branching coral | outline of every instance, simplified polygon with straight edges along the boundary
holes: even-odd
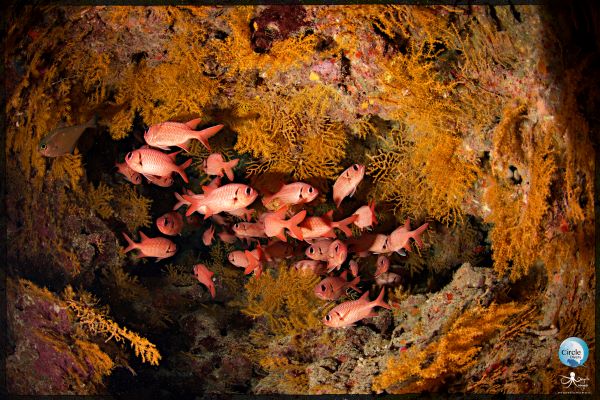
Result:
[[[113,210],[110,203],[114,196],[112,189],[102,182],[95,189],[92,185],[87,194],[89,203],[91,208],[102,218],[106,219],[113,215]]]
[[[115,216],[123,221],[132,232],[139,227],[148,227],[151,223],[150,208],[152,200],[141,195],[130,185],[120,185],[117,189],[113,199]]]
[[[428,216],[436,218],[445,223],[454,223],[463,217],[461,206],[467,192],[477,175],[478,167],[460,158],[457,152],[460,141],[449,136],[443,136],[436,142],[423,139],[416,143],[404,126],[388,133],[387,137],[381,137],[381,146],[375,154],[368,155],[370,162],[368,173],[373,176],[376,183],[374,194],[376,198],[393,203],[396,216],[400,220],[407,218],[422,219]]]
[[[510,272],[510,276],[513,280],[525,274],[537,259],[541,258],[543,246],[546,241],[544,233],[545,226],[544,221],[550,207],[548,200],[550,193],[550,187],[556,167],[556,159],[552,132],[529,130],[528,135],[523,138],[523,150],[527,157],[527,164],[529,169],[521,172],[524,182],[524,189],[515,194],[507,182],[496,176],[494,186],[489,188],[486,197],[491,210],[488,221],[494,224],[490,234],[492,245],[495,269],[500,273]]]
[[[150,298],[150,293],[148,289],[141,284],[136,276],[133,276],[123,270],[121,266],[113,264],[103,271],[104,277],[115,290],[117,296],[130,301],[142,301],[140,300]]]
[[[63,293],[63,297],[69,309],[74,312],[82,327],[93,335],[100,334],[108,337],[107,341],[114,338],[118,342],[124,342],[127,340],[135,352],[136,356],[140,356],[143,362],[147,362],[153,365],[158,365],[161,356],[155,345],[144,338],[126,328],[122,328],[108,317],[108,311],[107,307],[98,307],[98,301],[92,295],[86,292],[80,292],[76,294],[69,285]]]
[[[387,369],[374,380],[373,389],[378,392],[385,390],[391,393],[412,393],[427,390],[435,390],[444,379],[452,375],[462,373],[475,364],[482,347],[500,330],[507,328],[505,321],[510,317],[523,311],[526,307],[513,303],[499,305],[493,304],[488,308],[478,306],[466,312],[446,327],[444,335],[438,340],[422,349],[417,346],[412,347],[398,357],[393,357],[388,360]]]
[[[333,178],[341,169],[339,164],[345,153],[346,133],[342,122],[331,115],[340,100],[335,91],[323,85],[317,84],[300,90],[286,89],[287,93],[266,92],[259,97],[242,102],[238,105],[239,121],[233,125],[238,132],[238,141],[234,149],[240,152],[249,152],[259,160],[253,165],[249,166],[247,170],[250,175],[269,171],[290,174],[296,179],[319,178]]]
[[[307,61],[311,58],[317,43],[317,39],[314,35],[298,33],[274,42],[271,48],[266,52],[255,52],[251,44],[251,21],[255,11],[255,7],[232,7],[227,10],[227,16],[229,35],[222,41],[213,40],[209,45],[214,46],[214,56],[219,63],[228,66],[227,75],[232,76],[238,74],[247,74],[247,72],[257,70],[268,76],[285,71],[296,65]]]
[[[246,285],[246,298],[243,303],[243,313],[253,318],[263,318],[270,332],[278,336],[300,333],[307,329],[315,328],[321,325],[319,317],[315,312],[319,306],[318,300],[313,294],[314,285],[319,281],[317,276],[302,274],[293,268],[287,268],[283,262],[275,272],[270,270],[262,274],[259,279],[250,279]]]

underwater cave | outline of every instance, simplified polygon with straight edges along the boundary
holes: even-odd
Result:
[[[587,0],[571,3],[418,6],[389,4],[349,5],[91,6],[12,4],[5,16],[5,198],[6,288],[5,389],[9,395],[92,395],[206,398],[216,395],[469,393],[474,394],[595,394],[596,228],[600,41],[597,7]]]

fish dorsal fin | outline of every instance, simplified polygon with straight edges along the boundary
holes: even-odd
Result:
[[[404,227],[407,231],[410,231],[410,219],[407,218],[405,222]]]
[[[176,160],[176,156],[182,151],[181,150],[171,153],[169,153],[168,156],[174,161]]]
[[[145,232],[140,231],[140,237],[142,241],[149,239],[147,235],[145,234],[143,233]]]
[[[334,221],[333,220],[333,210],[330,210],[324,214],[323,217],[324,218],[328,220],[328,222]]]
[[[285,215],[289,207],[288,205],[285,205],[279,208],[279,209],[275,211],[275,213],[279,218],[284,219],[285,217]]]
[[[367,290],[359,299],[358,301],[369,302],[369,291]]]
[[[197,119],[193,119],[185,123],[186,126],[191,129],[194,130],[201,121],[201,118],[195,118]]]
[[[214,189],[215,191],[215,188],[208,186],[202,186],[202,189],[205,195],[210,194]]]

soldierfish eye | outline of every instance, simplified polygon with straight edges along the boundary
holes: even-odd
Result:
[[[335,248],[335,249],[336,254],[339,250],[339,245],[336,245]]]
[[[249,196],[249,194],[250,196],[252,192],[252,188],[251,187],[247,187],[245,191],[245,194]]]
[[[126,155],[125,159],[128,160],[130,160],[132,158],[133,154],[134,153],[130,152]]]
[[[354,170],[357,171],[359,170],[359,168],[358,164],[354,164],[353,167]]]
[[[41,151],[42,150],[45,150],[47,147],[48,146],[44,143],[43,142],[40,146]]]
[[[309,253],[312,254],[315,252],[314,248],[311,246],[309,249]]]
[[[233,228],[235,229],[239,229],[239,223],[235,223],[237,224],[234,224]]]
[[[331,317],[328,313],[325,318],[327,320],[325,321],[330,321],[331,319]]]
[[[321,287],[321,291],[325,292],[326,288],[324,284],[322,284]]]
[[[314,190],[313,187],[309,187],[308,191],[309,193],[313,193]]]

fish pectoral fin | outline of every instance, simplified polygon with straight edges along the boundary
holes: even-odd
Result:
[[[353,197],[353,196],[355,193],[357,189],[357,186],[355,187],[354,188],[349,195],[349,197]]]

